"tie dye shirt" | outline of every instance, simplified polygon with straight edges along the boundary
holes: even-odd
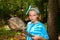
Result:
[[[27,26],[27,30],[26,31],[33,35],[36,35],[48,40],[49,38],[47,31],[43,23],[39,22],[35,24],[31,23],[33,22],[28,22]],[[31,36],[30,38],[30,36],[26,35],[26,40],[33,40]]]

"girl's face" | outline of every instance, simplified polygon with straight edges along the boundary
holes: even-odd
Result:
[[[38,16],[36,12],[32,10],[32,11],[29,12],[29,18],[32,22],[37,21],[37,18]]]

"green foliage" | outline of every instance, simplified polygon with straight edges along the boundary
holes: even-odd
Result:
[[[57,19],[58,29],[57,27],[58,30],[57,31],[60,36],[60,0],[58,0],[58,19],[57,17],[58,21]]]
[[[36,5],[39,9],[42,8],[41,3],[42,0],[0,0],[0,20],[1,22],[0,23],[7,24],[7,20],[11,17],[11,15],[19,17],[23,19],[24,21],[26,16],[25,14],[27,10],[29,5],[33,5],[32,6]],[[47,14],[46,8],[47,6],[47,1],[46,0],[42,1],[44,2],[44,9]],[[42,12],[42,11],[41,10],[41,12]]]
[[[21,32],[16,31],[12,30],[0,30],[0,40],[9,40],[14,39],[12,38],[16,35],[20,35]]]

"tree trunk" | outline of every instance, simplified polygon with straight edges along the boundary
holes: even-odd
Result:
[[[48,31],[50,39],[51,40],[58,40],[57,37],[58,37],[57,34],[57,14],[58,2],[57,0],[49,0],[48,3]]]

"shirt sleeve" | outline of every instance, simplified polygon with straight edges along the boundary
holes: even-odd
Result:
[[[49,39],[48,34],[44,25],[38,25],[40,26],[36,26],[36,27],[32,33],[32,35],[36,35],[46,39]]]

